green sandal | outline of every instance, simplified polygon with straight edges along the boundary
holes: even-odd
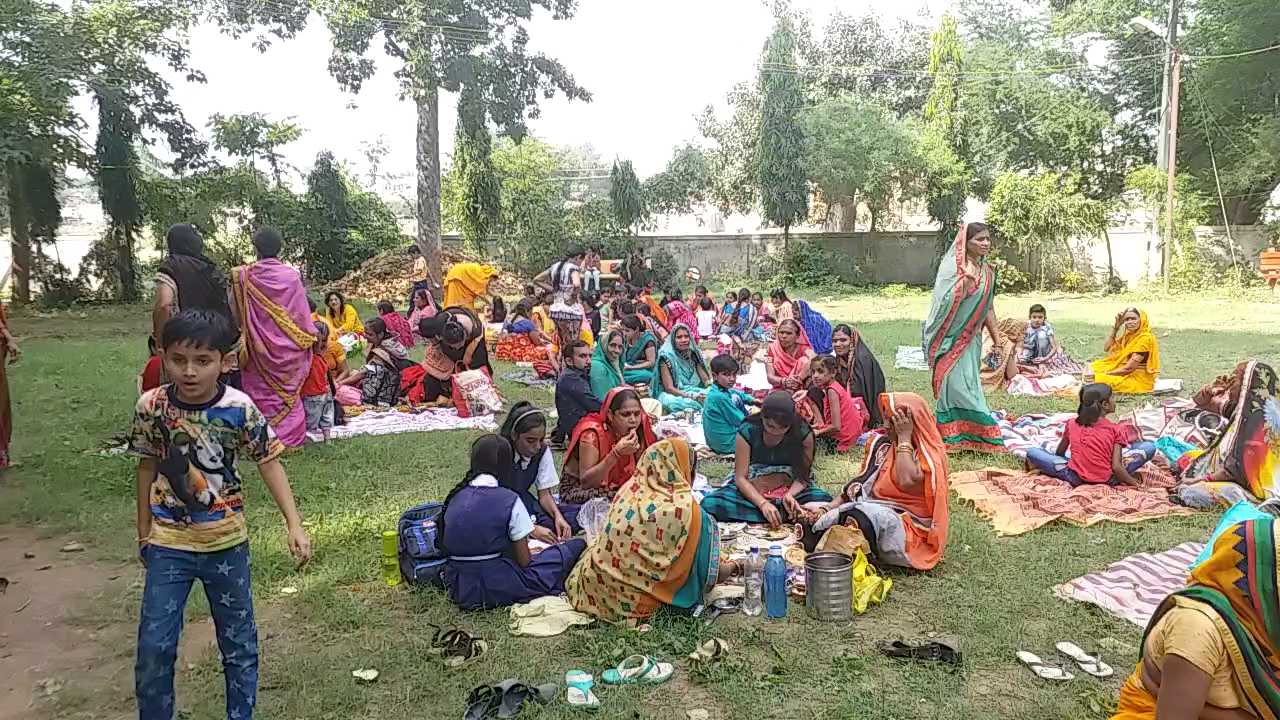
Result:
[[[671,663],[659,662],[648,656],[640,655],[634,655],[625,659],[614,669],[605,670],[602,676],[604,682],[611,685],[632,684],[660,684],[670,679],[674,672],[674,667]]]

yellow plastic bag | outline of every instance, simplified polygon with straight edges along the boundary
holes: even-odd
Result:
[[[867,558],[866,554],[862,549],[858,549],[854,557],[852,568],[853,608],[857,614],[864,614],[871,603],[878,604],[884,601],[892,587],[892,579],[881,577]]]

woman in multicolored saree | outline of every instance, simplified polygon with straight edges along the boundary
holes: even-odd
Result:
[[[305,443],[305,415],[299,391],[310,370],[312,347],[316,340],[305,288],[297,271],[277,259],[283,243],[282,235],[274,229],[264,228],[254,234],[252,241],[259,259],[251,265],[235,268],[232,279],[233,310],[242,332],[243,344],[239,361],[242,389],[268,419],[282,443],[289,447],[299,447]]]
[[[1229,528],[1217,538],[1210,556],[1190,573],[1187,587],[1170,595],[1159,605],[1145,631],[1138,665],[1122,688],[1114,720],[1164,720],[1168,718],[1202,718],[1218,720],[1280,719],[1280,595],[1277,591],[1279,527],[1273,519],[1247,521]]]
[[[740,571],[740,565],[732,561],[721,562],[717,521],[702,510],[690,487],[694,472],[694,456],[685,440],[674,438],[656,443],[645,451],[636,468],[634,476],[618,492],[609,509],[605,531],[595,539],[580,558],[565,584],[569,601],[578,610],[612,623],[647,619],[662,605],[688,609],[698,604],[719,579]]]
[[[994,308],[995,272],[985,261],[992,245],[989,229],[983,223],[970,223],[960,228],[950,252],[941,260],[937,274],[930,312],[923,331],[923,352],[932,370],[932,386],[936,401],[936,417],[942,437],[948,448],[1003,452],[1001,433],[988,407],[980,380],[982,345],[980,335],[985,326],[996,348],[1003,349],[1008,342],[998,330]]]
[[[1193,460],[1184,474],[1183,487],[1179,487],[1179,495],[1185,499],[1201,491],[1227,505],[1244,498],[1239,488],[1246,490],[1258,501],[1280,496],[1280,401],[1277,396],[1278,385],[1277,376],[1272,367],[1255,359],[1239,364],[1225,410],[1230,421],[1226,429],[1205,453]]]

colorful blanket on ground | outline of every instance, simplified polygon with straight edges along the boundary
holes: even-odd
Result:
[[[1006,388],[1006,392],[1011,395],[1052,396],[1056,396],[1073,398],[1077,397],[1080,385],[1078,376],[1070,374],[1059,374],[1042,377],[1035,377],[1019,374],[1010,379]]]
[[[1028,449],[1035,447],[1051,452],[1056,451],[1064,429],[1066,421],[1075,417],[1075,413],[1059,413],[1051,415],[1032,413],[1010,420],[1004,411],[997,411],[995,414],[1006,449],[1015,456],[1025,458]]]
[[[1036,474],[1027,474],[1001,468],[955,473],[950,476],[950,485],[960,498],[973,503],[979,514],[990,520],[999,537],[1023,534],[1057,520],[1081,527],[1087,527],[1102,521],[1134,523],[1165,516],[1191,514],[1193,510],[1169,502],[1168,491],[1175,483],[1173,476],[1162,467],[1149,464],[1136,472],[1141,487],[1094,485],[1073,488],[1059,480]]]
[[[1063,600],[1093,604],[1113,615],[1130,622],[1141,628],[1145,628],[1158,605],[1169,594],[1186,586],[1188,567],[1203,549],[1203,543],[1187,542],[1166,551],[1158,553],[1140,553],[1121,559],[1099,572],[1087,574],[1053,587],[1053,593]]]
[[[929,371],[929,366],[925,358],[923,348],[918,346],[898,346],[896,349],[895,362],[895,368],[902,369],[924,371]]]
[[[429,409],[414,413],[397,410],[364,412],[349,419],[347,424],[332,428],[332,438],[343,439],[364,435],[388,435],[415,432],[426,432],[452,430],[496,430],[498,426],[493,416],[489,415],[467,418],[459,418],[455,409]]]

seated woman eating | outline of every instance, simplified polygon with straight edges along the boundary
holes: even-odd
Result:
[[[401,393],[401,371],[414,364],[408,358],[406,349],[393,334],[388,331],[382,318],[371,318],[363,324],[369,345],[366,362],[362,367],[349,372],[338,380],[336,384],[360,388],[362,404],[383,407],[395,405],[399,400]]]
[[[623,357],[624,380],[630,385],[652,385],[657,359],[657,341],[654,335],[648,330],[644,320],[635,315],[627,315],[621,319],[621,330],[625,343]]]
[[[537,525],[531,536],[535,539],[550,544],[569,539],[578,529],[576,517],[579,506],[569,504],[561,505],[556,502],[553,492],[559,487],[560,482],[552,451],[547,443],[548,420],[544,412],[527,401],[520,401],[513,406],[502,426],[500,432],[511,444],[515,452],[511,487],[519,496],[526,509]]]
[[[650,395],[661,402],[664,413],[671,413],[701,409],[711,378],[705,359],[693,341],[692,333],[686,325],[677,323],[658,353],[657,368],[651,389]]]
[[[877,436],[869,443],[859,475],[843,489],[841,495],[813,525],[813,535],[819,535],[837,524],[856,525],[868,541],[873,556],[880,563],[919,570],[930,570],[938,563],[946,544],[948,532],[948,469],[946,451],[931,408],[920,396],[912,393],[884,393],[877,399],[889,432]]]
[[[415,401],[427,403],[450,400],[452,396],[452,378],[461,371],[482,369],[492,378],[493,372],[489,363],[483,325],[474,313],[463,308],[454,307],[447,309],[431,318],[421,322],[419,332],[428,341],[422,364],[425,371],[422,380],[422,391],[413,393]]]
[[[848,325],[840,324],[833,331],[833,354],[837,362],[836,381],[846,389],[852,398],[861,398],[868,414],[870,427],[880,427],[884,421],[879,409],[879,396],[886,391],[886,381],[882,368],[866,343],[862,341],[859,333]]]
[[[798,417],[792,394],[776,390],[765,398],[760,412],[743,421],[736,440],[734,469],[731,482],[704,498],[703,507],[719,521],[730,522],[768,523],[772,528],[780,527],[784,518],[797,522],[809,518],[809,511],[803,506],[809,503],[828,503],[832,498],[826,491],[813,486],[811,472],[814,454],[814,437],[811,427]]]
[[[810,372],[809,363],[815,355],[799,325],[794,319],[780,321],[775,331],[775,339],[768,347],[765,358],[766,374],[768,380],[775,389],[796,392],[804,389]]]
[[[1264,500],[1280,496],[1280,399],[1277,376],[1272,367],[1256,360],[1239,363],[1225,399],[1224,414],[1230,423],[1204,453],[1192,460],[1186,471],[1178,495],[1185,503],[1194,507],[1208,507],[1214,504],[1229,506],[1241,499]]]
[[[682,438],[662,440],[644,452],[632,480],[622,487],[610,506],[606,530],[589,547],[565,583],[568,600],[579,611],[613,623],[648,619],[662,605],[686,609],[697,606],[716,583],[742,571],[737,561],[720,561],[718,524],[701,506],[692,492],[696,456]]]
[[[1122,687],[1113,720],[1163,720],[1167,719],[1238,720],[1280,717],[1280,647],[1280,621],[1275,610],[1280,601],[1275,580],[1280,569],[1276,551],[1280,546],[1280,527],[1274,519],[1248,521],[1228,528],[1215,540],[1210,556],[1191,571],[1185,588],[1168,596],[1156,609],[1144,633],[1138,665]]]
[[[657,441],[648,416],[644,411],[637,393],[629,388],[616,388],[603,399],[601,410],[583,418],[573,430],[566,452],[562,473],[561,500],[568,503],[582,503],[597,497],[612,498],[617,489],[631,479],[641,452]]]
[[[797,395],[810,404],[813,409],[813,430],[819,445],[830,452],[847,452],[855,446],[867,423],[868,414],[861,398],[853,399],[845,387],[835,380],[838,364],[834,356],[820,355],[811,361],[811,375],[809,388],[806,393]]]
[[[522,299],[515,306],[505,325],[495,349],[495,357],[499,360],[510,362],[526,362],[535,363],[535,370],[538,363],[545,364],[547,371],[546,377],[553,377],[558,370],[558,363],[552,350],[553,342],[532,319],[533,304],[529,299]]]
[[[564,582],[586,547],[585,539],[570,539],[531,556],[527,541],[534,531],[535,525],[513,484],[515,454],[510,443],[501,436],[490,434],[481,437],[472,445],[470,467],[462,481],[449,493],[437,521],[437,544],[448,557],[444,572],[445,583],[452,601],[463,609],[476,610],[504,607],[547,595],[558,595],[564,591]]]
[[[1130,307],[1117,316],[1112,330],[1104,344],[1107,356],[1092,363],[1084,378],[1086,382],[1100,382],[1111,386],[1117,393],[1140,394],[1153,392],[1160,369],[1160,359],[1157,339],[1151,330],[1146,312]]]

